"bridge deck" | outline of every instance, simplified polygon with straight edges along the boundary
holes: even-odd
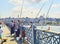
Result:
[[[15,38],[7,37],[11,34],[8,33],[10,33],[7,26],[3,25],[2,29],[3,29],[2,37],[3,39],[7,39],[7,41],[2,44],[16,44],[18,43],[14,40],[15,41],[10,41]]]

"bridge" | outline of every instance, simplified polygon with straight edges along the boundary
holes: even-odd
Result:
[[[26,28],[26,34],[28,36],[28,41],[30,42],[30,44],[60,44],[60,31],[55,31],[55,28],[56,28],[56,30],[59,30],[60,29],[60,26],[50,26],[51,30],[47,30],[48,27],[47,26],[39,26],[40,28],[39,29],[36,28],[36,29],[34,29],[32,28],[31,30],[30,28]],[[53,28],[53,31],[52,31]],[[45,27],[45,28],[44,27]],[[47,27],[47,28],[46,27]],[[43,29],[44,28],[44,29]]]
[[[35,29],[33,26],[31,27],[28,25],[24,25],[25,31],[25,35],[28,39],[28,43],[31,44],[60,44],[60,26],[38,26],[37,25]],[[19,43],[14,42],[17,44]],[[50,27],[50,29],[48,28]],[[49,29],[49,30],[48,31],[48,29]],[[20,42],[20,41],[19,40],[19,42]]]

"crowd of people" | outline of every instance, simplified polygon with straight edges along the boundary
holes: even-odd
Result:
[[[6,24],[10,29],[10,37],[15,37],[15,40],[18,41],[22,40],[22,42],[27,41],[28,43],[28,37],[25,36],[25,27],[24,27],[22,22],[20,20],[14,21],[16,20],[10,20],[12,21],[8,23],[10,24],[6,23]],[[1,29],[1,25],[0,27],[0,39],[2,39],[2,36],[1,35],[3,31]],[[36,24],[35,26],[32,22],[30,28],[34,27],[33,28],[33,29],[36,28]]]
[[[13,20],[11,20],[10,27],[10,33],[12,38],[13,36],[13,34],[16,39],[18,42],[21,38],[23,42],[26,40],[28,40],[26,36],[25,35],[25,28],[23,26],[23,22],[22,24],[20,20],[15,21]]]

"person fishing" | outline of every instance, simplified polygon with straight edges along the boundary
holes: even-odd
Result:
[[[14,20],[11,20],[11,28],[10,33],[11,31],[11,38],[13,33],[14,35],[14,29],[15,31],[14,26],[15,28],[15,24]]]
[[[18,22],[16,24],[15,34],[16,36],[16,40],[19,40],[20,32],[20,20],[18,20]]]
[[[0,28],[0,38],[2,41],[2,34],[3,30],[1,29],[1,25]]]
[[[25,36],[25,29],[22,23],[21,28],[21,32],[22,42],[24,42]]]
[[[30,44],[28,42],[28,38],[26,36],[25,38],[25,42],[24,40],[23,44]]]
[[[1,39],[0,44],[2,44],[2,39],[3,41],[2,37],[2,34],[3,30],[1,29],[1,25],[0,28],[0,41]]]

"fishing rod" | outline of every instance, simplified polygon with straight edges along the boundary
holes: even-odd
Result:
[[[53,0],[52,1],[47,12],[46,17],[47,19],[48,17],[48,15],[53,4]],[[45,25],[46,23],[46,18],[45,20]]]
[[[20,17],[21,18],[23,8],[24,0],[22,0],[22,4],[21,8]]]
[[[52,5],[50,5],[46,15],[46,18],[48,18],[48,15],[53,4],[53,0],[51,4]]]
[[[36,19],[43,8],[45,4],[45,2],[44,2],[37,14],[36,17]]]

